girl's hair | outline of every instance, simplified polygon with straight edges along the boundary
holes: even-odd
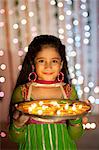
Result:
[[[34,60],[38,52],[42,50],[43,47],[51,47],[55,48],[57,52],[58,52],[61,57],[62,62],[63,60],[63,66],[61,70],[63,74],[64,72],[64,81],[65,83],[69,83],[70,81],[68,69],[66,58],[65,47],[66,46],[62,44],[59,38],[56,37],[52,35],[42,35],[35,37],[31,43],[30,44],[28,48],[28,51],[24,59],[23,63],[22,68],[19,75],[16,83],[16,87],[20,85],[24,84],[28,82],[28,77],[29,75],[32,71],[32,65],[34,65],[35,67]]]

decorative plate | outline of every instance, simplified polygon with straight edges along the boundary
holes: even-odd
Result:
[[[74,100],[60,99],[53,99],[51,100],[47,99],[45,100],[39,100],[27,101],[21,102],[17,104],[15,104],[16,109],[23,113],[27,115],[32,115],[32,117],[36,118],[37,121],[37,117],[39,121],[40,118],[43,119],[58,120],[73,119],[77,117],[79,117],[85,115],[91,110],[91,106],[86,104],[85,102],[81,101]]]

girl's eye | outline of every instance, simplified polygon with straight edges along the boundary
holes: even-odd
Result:
[[[39,60],[38,63],[44,63],[44,60]]]
[[[60,63],[56,60],[51,61],[54,63]]]

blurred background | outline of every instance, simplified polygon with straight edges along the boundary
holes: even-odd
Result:
[[[88,116],[88,123],[84,124],[85,134],[77,143],[78,150],[99,150],[99,145],[98,141],[99,137],[99,57],[98,59],[99,53],[99,0],[0,0],[0,118],[1,130],[0,134],[1,144],[1,150],[13,150],[17,149],[17,145],[8,140],[8,136],[9,106],[12,93],[19,73],[21,69],[23,60],[28,50],[28,46],[34,37],[41,34],[51,34],[56,36],[60,38],[62,42],[66,45],[66,55],[68,63],[69,71],[72,81],[75,86],[80,100],[83,101],[87,99],[91,102],[92,106],[92,110]]]

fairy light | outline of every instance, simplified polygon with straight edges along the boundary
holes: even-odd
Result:
[[[0,23],[0,27],[4,27],[4,23],[5,24],[2,20]]]
[[[88,12],[84,12],[82,13],[83,17],[88,17]]]
[[[84,90],[85,93],[89,93],[90,90],[89,87],[85,87]]]
[[[87,123],[86,126],[87,129],[90,129],[91,126],[90,123]]]
[[[70,77],[73,78],[75,77],[75,74],[74,73],[70,73]]]
[[[24,49],[25,52],[28,52],[28,47],[27,45]]]
[[[95,129],[96,127],[96,123],[92,122],[94,123],[91,123],[90,127],[91,129]]]
[[[73,48],[70,44],[68,47],[67,45],[67,50],[70,51],[74,50],[73,49]]]
[[[66,15],[70,16],[72,13],[72,11],[71,10],[67,10],[66,13]]]
[[[0,9],[0,14],[4,14],[5,13],[5,9]]]
[[[18,68],[19,71],[21,71],[22,67],[22,65],[19,65]]]
[[[33,17],[34,16],[34,12],[30,11],[29,13],[29,17]]]
[[[37,30],[36,26],[32,26],[31,29],[32,32],[36,32]]]
[[[84,44],[88,44],[89,43],[89,39],[85,38],[83,41]]]
[[[76,76],[80,77],[79,76],[81,75],[81,71],[79,70],[76,71]]]
[[[67,63],[69,61],[69,57],[67,56],[66,55]]]
[[[21,5],[20,9],[22,10],[22,11],[26,9],[26,5]]]
[[[64,32],[64,29],[63,28],[59,28],[58,32],[61,34],[65,33]]]
[[[79,85],[83,84],[84,80],[83,76],[79,76],[78,79],[78,84],[81,84]]]
[[[7,134],[3,131],[1,131],[0,135],[2,138],[6,137]]]
[[[76,27],[79,23],[79,21],[78,20],[74,20],[73,23]]]
[[[85,4],[81,4],[80,8],[84,10],[85,8],[86,10],[86,5]]]
[[[61,40],[64,39],[64,35],[61,35],[60,33],[59,37]]]
[[[94,103],[99,105],[99,99],[96,99],[95,101],[96,102]]]
[[[78,42],[81,40],[81,37],[78,35],[75,36],[75,41]]]
[[[85,31],[89,31],[90,30],[90,26],[89,25],[85,25],[84,28]]]
[[[9,15],[11,15],[15,12],[12,10],[10,10],[8,11]]]
[[[94,83],[93,82],[89,82],[88,85],[91,89],[94,85]]]
[[[70,24],[66,24],[66,28],[67,30],[71,30],[72,26]]]
[[[0,91],[0,97],[3,98],[5,94],[4,93],[3,91]]]
[[[72,44],[73,44],[74,41],[73,38],[67,38],[67,43]]]
[[[70,0],[64,0],[66,1],[68,5],[72,5],[72,1]]]
[[[89,96],[88,99],[91,103],[95,103],[95,98],[93,96]]]
[[[58,7],[62,8],[60,7],[63,7],[63,3],[62,2],[58,2],[57,6],[58,4]]]
[[[55,5],[56,4],[55,0],[51,0],[50,3],[51,5]]]
[[[80,98],[82,96],[83,92],[82,90],[78,90],[77,93],[79,96]]]
[[[6,69],[6,65],[5,64],[1,64],[0,66],[1,70],[5,70]]]
[[[63,21],[64,19],[64,15],[59,15],[59,20]]]
[[[16,38],[14,38],[13,41],[14,44],[17,44],[18,43],[18,39]]]
[[[72,79],[72,83],[75,85],[77,84],[77,79],[73,78],[75,79]]]
[[[0,56],[3,56],[4,55],[4,51],[2,50],[0,50]]]
[[[1,76],[0,79],[1,84],[2,83],[5,82],[5,77]]]
[[[97,93],[95,94],[99,93],[99,86],[96,86],[94,89],[94,93]]]
[[[20,57],[23,56],[23,51],[21,50],[17,52],[19,53],[18,54]]]
[[[72,57],[75,57],[76,55],[76,51],[72,51],[71,54]]]
[[[85,37],[88,37],[86,38],[90,37],[91,33],[90,35],[90,32],[85,32]]]
[[[86,3],[87,0],[81,0],[81,2]]]
[[[81,68],[80,64],[76,63],[78,64],[75,64],[75,69],[80,69]]]
[[[24,25],[28,22],[27,21],[26,19],[22,19],[21,22],[22,25]]]
[[[18,24],[14,24],[13,27],[14,29],[18,29]]]

